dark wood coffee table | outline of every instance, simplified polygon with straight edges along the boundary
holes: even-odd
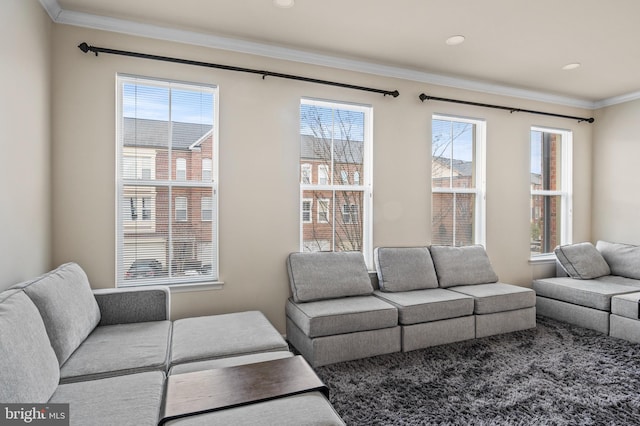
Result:
[[[322,391],[328,399],[328,389],[301,355],[292,357],[251,364],[173,375],[167,378],[166,392],[160,421],[160,425],[170,420],[249,404],[314,391]]]

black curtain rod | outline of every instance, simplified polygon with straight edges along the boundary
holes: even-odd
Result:
[[[539,111],[516,108],[496,105],[466,101],[430,96],[423,93],[419,95],[419,99],[423,102],[426,100],[432,100],[456,103],[475,106],[506,110],[510,111],[511,113],[516,112],[523,112],[556,117],[576,120],[579,122],[585,121],[592,124],[595,120],[593,117],[587,118],[564,115]]]
[[[307,82],[334,86],[377,93],[394,97],[398,97],[400,93],[396,90],[390,91],[329,81],[310,78],[293,75],[233,66],[203,62],[141,53],[91,46],[84,42],[77,47],[85,53],[90,51],[95,53],[96,57],[100,53],[104,53],[169,62],[227,70],[261,75],[264,80],[268,76]]]

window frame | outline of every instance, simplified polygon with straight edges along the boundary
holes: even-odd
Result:
[[[370,270],[374,270],[373,257],[372,236],[373,222],[372,218],[373,200],[373,128],[374,112],[372,106],[363,104],[303,97],[300,101],[300,106],[309,105],[340,110],[347,110],[360,113],[364,115],[363,134],[364,134],[362,160],[362,169],[361,173],[356,172],[360,181],[349,184],[338,183],[334,177],[336,169],[320,164],[317,171],[318,179],[317,183],[306,184],[300,183],[299,208],[301,212],[302,200],[308,199],[302,195],[307,191],[332,192],[334,202],[329,205],[329,219],[328,223],[332,223],[335,231],[336,209],[339,201],[338,192],[362,192],[362,204],[359,208],[359,212],[362,216],[362,251],[366,264]],[[304,251],[305,244],[303,227],[304,223],[300,219],[299,234],[299,250]],[[322,165],[326,169],[327,184],[320,183],[321,169]],[[319,203],[316,203],[316,209],[319,209]]]
[[[561,201],[560,222],[560,228],[561,228],[559,245],[571,244],[573,240],[573,135],[573,131],[567,129],[563,129],[540,126],[531,126],[529,133],[529,168],[528,173],[531,174],[531,168],[533,159],[531,155],[531,133],[535,131],[545,133],[552,133],[561,135],[561,163],[560,190],[535,190],[530,186],[530,194],[529,199],[531,204],[532,197],[537,196],[559,196]],[[548,261],[556,259],[552,248],[550,252],[535,254],[530,251],[530,261]],[[529,208],[529,227],[532,222],[533,209]]]
[[[116,77],[116,141],[115,145],[116,205],[116,287],[142,287],[152,285],[165,285],[178,291],[188,291],[192,288],[209,287],[221,288],[223,283],[219,279],[219,241],[218,237],[219,221],[218,210],[219,124],[219,87],[216,85],[118,73]],[[123,176],[124,159],[130,153],[129,147],[123,145],[124,125],[124,89],[126,85],[140,85],[174,90],[201,91],[208,93],[212,96],[212,113],[211,136],[212,140],[211,181],[206,183],[200,179],[190,180],[178,180],[174,175],[164,179],[156,179],[155,159],[150,156],[151,168],[150,179],[145,179],[144,171],[138,166],[130,172],[131,176]],[[208,270],[207,275],[193,276],[173,276],[149,280],[143,279],[125,280],[126,267],[125,262],[125,234],[130,234],[132,221],[126,221],[122,214],[122,203],[125,197],[129,197],[127,187],[136,187],[167,188],[169,192],[169,201],[173,200],[177,195],[170,193],[176,188],[205,188],[211,190],[212,206],[212,218],[210,227],[211,231],[211,241],[203,240],[208,246],[206,259]],[[143,220],[144,227],[139,226],[143,212],[141,202],[136,202],[139,232],[156,232],[156,199],[153,194],[150,198],[151,220]],[[175,206],[170,204],[168,208],[168,235],[165,249],[169,251],[168,259],[172,259],[173,248],[178,238],[173,234],[172,226],[175,221]],[[169,159],[176,159],[181,157],[169,154]],[[187,197],[187,222],[188,220],[189,199]]]
[[[478,244],[486,247],[486,137],[487,125],[484,119],[464,117],[446,114],[436,114],[432,115],[431,119],[432,129],[434,120],[450,121],[471,124],[476,126],[475,131],[475,154],[473,160],[473,164],[475,175],[475,188],[452,187],[448,188],[440,187],[435,189],[431,183],[431,206],[432,204],[431,214],[430,229],[433,235],[433,194],[452,194],[455,198],[455,194],[475,194],[473,244]],[[431,135],[431,168],[433,165],[433,129]],[[431,174],[430,181],[432,181],[433,175]]]
[[[313,198],[303,198],[301,204],[301,223],[313,223]],[[309,208],[308,209],[304,209],[305,203],[308,203]],[[306,221],[305,218],[305,213],[308,213],[308,218]]]

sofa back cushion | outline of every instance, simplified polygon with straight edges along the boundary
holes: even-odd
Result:
[[[483,246],[479,245],[460,247],[442,246],[431,246],[430,249],[439,283],[439,286],[444,288],[454,286],[493,283],[498,281],[498,277],[494,271],[485,250]]]
[[[373,289],[362,252],[306,252],[304,253],[291,253],[287,259],[287,265],[293,300],[297,303],[351,296],[359,296],[373,294]]]
[[[428,247],[379,247],[374,250],[374,257],[380,289],[387,292],[398,292],[434,288],[438,288],[438,281],[432,259]]]
[[[22,288],[39,310],[42,317],[53,348],[58,358],[61,366],[100,322],[100,313],[98,305],[90,287],[87,276],[80,266],[74,263],[67,263],[31,281],[20,284],[14,287]]]
[[[57,358],[50,343],[43,321],[37,308],[25,293],[20,290],[13,289],[0,293],[0,403],[46,403],[53,394],[58,385],[59,377],[59,367]]]
[[[571,278],[580,279],[592,279],[611,274],[609,266],[600,252],[589,242],[583,242],[574,244],[559,246],[553,251],[564,270]]]
[[[596,247],[603,257],[609,266],[611,274],[634,279],[640,279],[640,246],[627,244],[598,241]]]

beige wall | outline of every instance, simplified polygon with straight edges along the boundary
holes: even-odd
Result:
[[[38,1],[3,0],[0,16],[0,51],[2,55],[0,62],[0,80],[4,82],[0,104],[0,193],[2,197],[0,204],[0,291],[13,284],[44,272],[51,267],[50,198],[50,39],[52,22]]]
[[[57,24],[54,29],[53,245],[53,260],[56,264],[71,260],[78,261],[86,270],[94,287],[114,286],[115,229],[115,166],[115,74],[124,73],[220,85],[220,184],[219,211],[220,275],[225,284],[224,289],[172,294],[173,318],[252,309],[261,309],[280,330],[284,331],[284,304],[289,294],[285,263],[287,253],[298,250],[298,175],[298,110],[301,96],[370,104],[374,107],[374,245],[414,245],[430,243],[430,122],[433,112],[487,119],[487,249],[501,280],[530,287],[532,277],[551,273],[550,265],[533,267],[529,262],[529,128],[536,125],[574,130],[575,152],[574,239],[589,240],[591,227],[591,125],[562,119],[437,102],[419,102],[418,95],[422,93],[589,117],[590,111],[544,104],[302,64],[72,27]],[[84,41],[93,45],[281,72],[400,91],[398,98],[320,85],[239,73],[109,55],[84,54],[75,46]]]
[[[640,227],[638,223],[640,212],[640,199],[638,187],[640,183],[639,165],[640,153],[640,100],[636,100],[598,110],[596,115],[597,125],[594,130],[593,171],[594,180],[593,195],[592,234],[594,241],[598,239],[617,242],[640,244]]]

